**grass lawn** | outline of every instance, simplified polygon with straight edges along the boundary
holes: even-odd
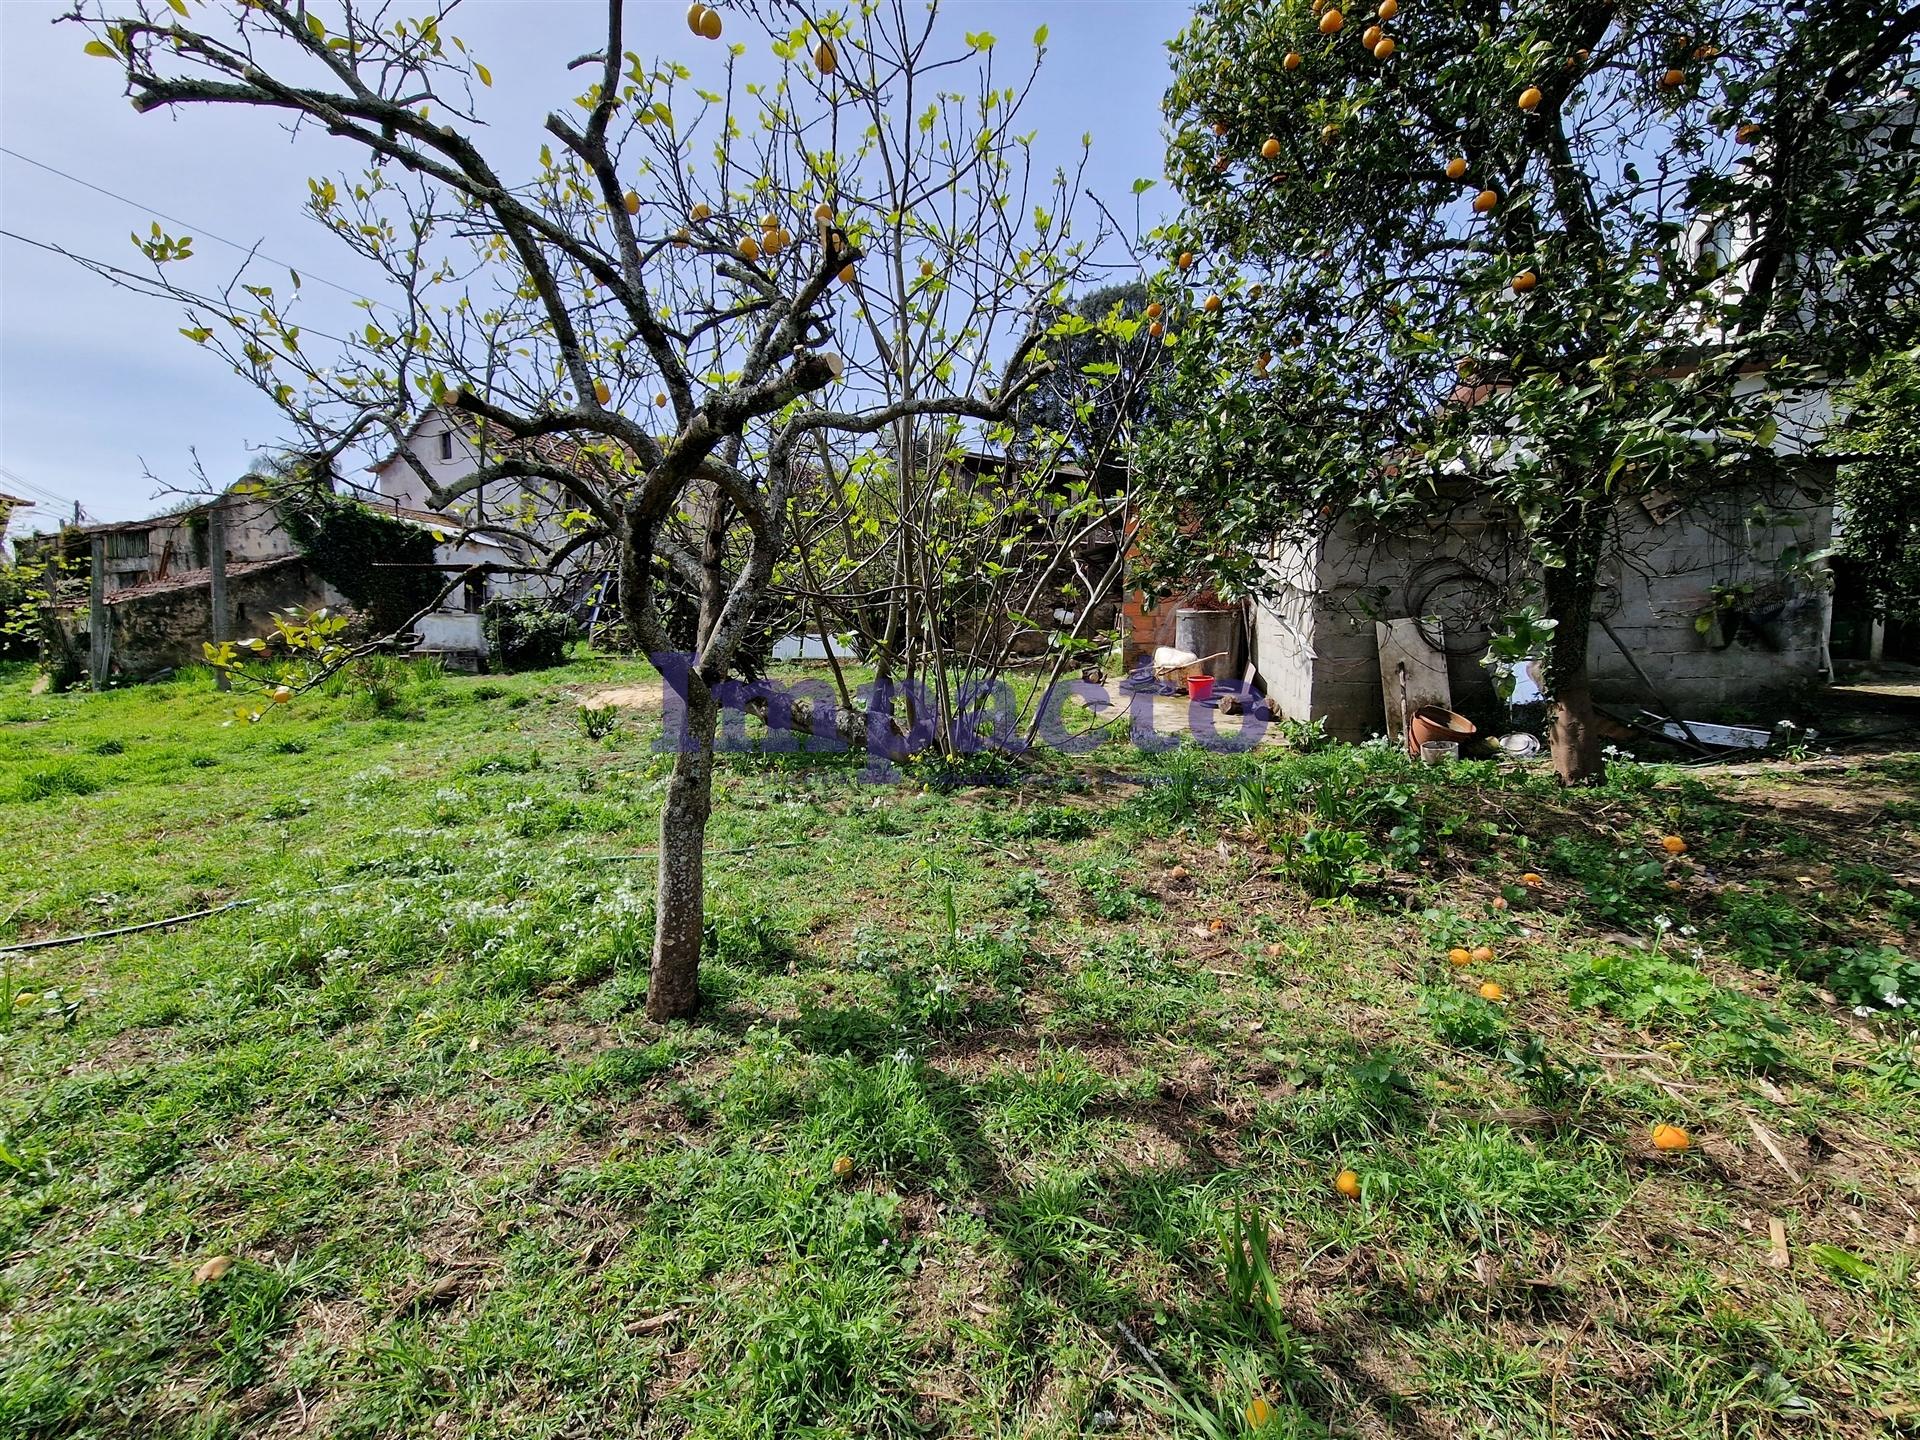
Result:
[[[0,676],[0,942],[102,929],[245,898],[258,903],[183,926],[14,957],[0,1044],[0,1436],[1194,1435],[1861,1436],[1920,1432],[1920,1027],[1886,993],[1920,999],[1920,758],[1899,755],[1712,774],[1619,764],[1604,790],[1563,795],[1540,767],[1418,770],[1379,748],[1145,755],[1117,743],[1002,787],[861,784],[857,761],[733,755],[717,781],[702,1019],[662,1030],[643,1019],[654,824],[666,781],[645,717],[589,739],[575,707],[584,692],[648,679],[642,666],[588,659],[547,675],[346,682],[248,725],[200,677],[101,696],[34,696],[22,670]],[[1686,1126],[1691,1149],[1657,1152],[1654,1124]]]

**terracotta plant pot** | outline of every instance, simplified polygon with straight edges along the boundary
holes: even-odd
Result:
[[[1448,741],[1459,744],[1463,753],[1467,745],[1477,734],[1477,728],[1463,716],[1439,706],[1423,706],[1413,711],[1409,720],[1408,748],[1411,755],[1418,756],[1422,745],[1435,742]]]

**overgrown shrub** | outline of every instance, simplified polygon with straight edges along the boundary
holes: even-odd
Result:
[[[393,633],[432,602],[445,580],[434,566],[436,543],[431,533],[419,526],[380,513],[363,504],[312,487],[281,497],[277,510],[288,533],[322,579],[341,592],[378,634]]]
[[[545,669],[564,663],[566,646],[575,637],[575,623],[565,611],[544,600],[529,598],[498,598],[488,602],[483,611],[486,636],[504,671]]]

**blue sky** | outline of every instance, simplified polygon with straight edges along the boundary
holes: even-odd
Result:
[[[122,95],[111,63],[83,56],[80,31],[51,23],[64,4],[0,0],[0,146],[150,208],[129,205],[0,152],[0,229],[126,266],[139,259],[127,237],[164,212],[182,222],[166,228],[199,237],[186,279],[210,285],[226,279],[241,253],[211,239],[221,235],[301,270],[307,281],[307,326],[323,330],[352,314],[350,298],[322,281],[353,289],[369,283],[352,259],[300,213],[308,177],[355,165],[350,148],[317,135],[291,139],[267,116],[207,111],[184,116],[136,115]],[[15,517],[22,530],[48,524],[78,500],[95,519],[135,518],[168,501],[164,488],[195,489],[195,458],[221,482],[244,474],[250,454],[284,433],[270,404],[177,332],[185,320],[166,302],[132,296],[69,261],[16,239],[0,237],[0,491],[29,495],[39,507]],[[1160,100],[1170,75],[1164,44],[1185,21],[1187,6],[1157,0],[1075,0],[1030,4],[951,0],[944,8],[951,23],[1023,43],[1042,22],[1050,29],[1049,53],[1030,106],[1038,156],[1068,163],[1082,133],[1094,134],[1091,187],[1117,205],[1137,177],[1161,175]],[[494,73],[487,111],[495,156],[537,153],[540,118],[578,85],[563,64],[598,44],[598,0],[469,0],[455,28]],[[632,47],[701,65],[712,57],[685,29],[682,3],[630,5]],[[1146,200],[1169,203],[1164,184]]]

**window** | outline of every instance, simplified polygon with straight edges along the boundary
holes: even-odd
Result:
[[[440,432],[439,439],[439,458],[443,461],[450,461],[453,457],[453,437],[450,430]]]

